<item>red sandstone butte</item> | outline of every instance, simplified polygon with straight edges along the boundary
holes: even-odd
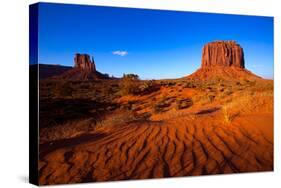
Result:
[[[109,77],[105,74],[103,74],[96,70],[94,59],[92,56],[92,60],[88,54],[84,54],[76,53],[74,57],[74,67],[71,69],[58,76],[52,77],[56,79],[73,80],[88,80],[105,79],[109,79]]]
[[[75,53],[74,62],[74,67],[84,71],[92,72],[96,72],[96,71],[94,60],[92,56],[92,60],[91,60],[89,55],[87,54],[81,54],[77,53],[76,55]]]
[[[215,41],[217,42],[212,42],[205,45],[203,49],[202,56],[202,63],[201,67],[219,66],[232,67],[245,68],[244,59],[244,55],[243,48],[238,44],[234,41]]]
[[[242,78],[251,79],[255,79],[260,78],[246,69],[245,68],[244,52],[242,47],[234,41],[216,41],[208,43],[203,47],[201,67],[195,72],[186,78],[205,80],[210,79],[238,79]]]

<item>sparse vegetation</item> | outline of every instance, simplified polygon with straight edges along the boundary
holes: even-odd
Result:
[[[39,111],[40,135],[39,172],[41,184],[99,181],[126,179],[138,179],[177,176],[188,174],[208,174],[262,171],[273,170],[273,139],[270,131],[273,131],[273,81],[260,79],[247,71],[243,72],[244,61],[241,66],[236,67],[243,56],[243,51],[238,50],[239,45],[232,51],[225,45],[236,44],[230,41],[223,45],[218,41],[220,49],[209,47],[204,50],[202,61],[203,66],[190,76],[176,79],[150,80],[141,80],[137,74],[124,74],[122,78],[116,78],[92,69],[92,63],[87,66],[80,66],[76,57],[75,62],[81,69],[76,66],[65,75],[52,79],[40,80],[40,100]],[[223,53],[208,63],[212,55],[218,55]],[[218,66],[211,67],[217,63]]]
[[[72,95],[74,90],[70,83],[64,82],[66,83],[62,83],[62,85],[58,85],[58,94],[57,92],[58,97],[63,98],[72,98]]]
[[[128,74],[123,78],[118,80],[70,81],[40,81],[40,143],[46,143],[58,141],[61,139],[71,139],[98,132],[105,132],[128,125],[154,125],[158,128],[168,122],[179,129],[181,125],[187,124],[193,126],[193,124],[199,125],[212,121],[217,126],[230,126],[234,125],[249,114],[258,113],[273,113],[273,82],[267,82],[237,81],[233,82],[229,81],[221,81],[218,83],[209,81],[205,83],[201,81],[181,80],[172,81],[170,80],[139,80],[138,76]],[[45,109],[54,109],[50,111]]]
[[[139,80],[139,76],[135,74],[123,74],[123,78],[122,79],[136,80]]]
[[[154,112],[157,113],[162,112],[166,110],[166,108],[170,107],[172,103],[174,100],[174,98],[170,97],[164,97],[154,105]]]
[[[132,95],[140,93],[139,92],[139,85],[140,85],[139,81],[134,79],[128,78],[123,78],[120,83],[119,88],[120,88],[119,92],[121,96],[128,95],[132,94]]]
[[[232,109],[231,105],[228,104],[228,105],[223,106],[222,110],[223,114],[224,120],[226,123],[231,123],[234,119],[235,118],[240,115],[239,111],[232,111],[235,109]]]
[[[98,129],[103,128],[107,128],[111,126],[117,126],[124,125],[133,121],[136,121],[138,119],[136,115],[131,111],[126,111],[122,113],[116,113],[111,115],[107,117],[106,117],[100,121],[97,122],[96,128]]]
[[[194,88],[197,86],[192,82],[186,81],[188,82],[184,82],[183,84],[183,88]]]
[[[139,80],[137,75],[131,74],[127,74],[129,75],[124,75],[119,85],[119,94],[120,92],[121,96],[128,95],[145,95],[156,91],[160,89],[160,85],[155,82],[154,80],[142,81]]]
[[[185,98],[187,99],[183,99],[177,100],[176,107],[176,109],[181,110],[181,109],[185,109],[191,107],[193,104],[193,102],[191,98]]]
[[[139,88],[139,93],[143,95],[152,93],[153,92],[158,91],[160,89],[160,85],[155,82],[156,81],[150,80],[148,81],[146,81],[139,85],[138,90]]]

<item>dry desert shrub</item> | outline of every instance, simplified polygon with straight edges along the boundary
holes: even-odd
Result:
[[[86,134],[88,134],[92,131],[96,131],[104,128],[108,128],[114,126],[118,126],[126,124],[134,121],[138,121],[144,118],[146,118],[149,116],[146,114],[144,115],[139,117],[134,114],[133,112],[129,111],[124,111],[126,112],[118,113],[113,113],[102,118],[96,119],[98,118],[91,118],[72,121],[68,121],[59,125],[46,128],[42,128],[40,131],[40,142],[42,143],[59,140],[72,138]]]
[[[199,95],[196,95],[192,97],[193,104],[194,103],[195,103],[199,105],[205,105],[211,103],[215,100],[216,96],[213,94],[203,94]]]
[[[241,110],[242,110],[246,112],[266,112],[264,113],[271,112],[272,114],[273,108],[273,93],[271,92],[250,92],[243,95],[238,102],[239,104],[240,102]]]
[[[79,136],[80,135],[87,133],[90,131],[94,130],[96,125],[96,120],[92,119],[94,118],[90,118],[88,119],[72,121],[69,121],[59,125],[45,128],[42,128],[40,131],[40,141],[41,143],[59,140],[62,139],[67,139]]]
[[[119,88],[120,88],[119,93],[121,96],[130,95],[130,94],[134,95],[138,93],[139,93],[139,87],[140,83],[139,80],[128,78],[122,78],[121,83],[120,81]]]
[[[118,126],[122,125],[135,121],[139,120],[137,116],[131,111],[125,111],[127,112],[120,113],[116,113],[106,117],[103,119],[97,122],[95,128],[98,129],[103,128],[107,128],[113,126]]]
[[[120,89],[119,93],[121,96],[130,95],[144,95],[149,94],[153,92],[158,91],[160,88],[160,84],[157,84],[156,81],[152,80],[144,81],[140,81],[137,76],[127,76],[123,77],[119,85],[119,89]]]
[[[174,101],[175,100],[174,97],[169,97],[166,96],[162,97],[159,101],[154,104],[153,108],[155,113],[157,113],[162,112],[166,110],[166,108],[170,107],[171,105]]]
[[[176,109],[179,110],[188,108],[192,106],[193,104],[193,102],[191,98],[187,98],[183,99],[180,99],[176,101]]]
[[[242,114],[251,113],[256,113],[260,112],[265,113],[272,113],[273,111],[273,93],[269,91],[265,91],[267,92],[255,92],[257,93],[247,92],[242,93],[233,96],[231,101],[230,101],[222,107],[223,117],[224,115],[224,121],[228,123],[232,122],[236,117]]]
[[[228,104],[223,106],[222,110],[223,114],[224,120],[226,123],[231,123],[238,115],[239,117],[240,112],[239,110],[235,108],[235,104],[234,103],[230,103]]]
[[[187,81],[183,83],[182,86],[184,88],[196,88],[196,84],[193,82]]]
[[[160,120],[173,120],[181,118],[185,118],[187,120],[192,121],[196,120],[197,116],[196,114],[185,111],[182,111],[174,109],[172,110],[171,110],[165,113],[166,114],[160,114],[162,115],[158,117],[161,119],[158,119],[158,120],[162,119]]]
[[[273,82],[263,81],[259,82],[258,82],[254,85],[255,86],[249,87],[249,91],[256,92],[266,92],[273,93],[273,88],[274,90],[273,86],[274,88]]]
[[[160,88],[160,84],[157,84],[156,81],[152,80],[148,80],[150,81],[146,81],[140,84],[139,87],[139,94],[144,95],[149,94],[153,92],[158,91]]]
[[[229,88],[225,90],[223,90],[223,91],[220,95],[219,94],[220,98],[224,98],[229,96],[233,94],[234,92]]]
[[[74,89],[73,88],[72,84],[69,82],[63,82],[61,83],[56,85],[56,89],[55,96],[59,98],[72,98],[73,96]]]

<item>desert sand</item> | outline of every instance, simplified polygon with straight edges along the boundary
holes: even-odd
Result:
[[[121,180],[221,174],[267,171],[273,171],[273,80],[265,80],[245,69],[244,64],[243,51],[233,42],[224,43],[220,42],[214,49],[218,55],[223,54],[228,50],[235,49],[229,53],[236,57],[235,61],[227,57],[220,61],[226,63],[222,65],[213,65],[214,61],[209,57],[211,64],[206,62],[203,55],[202,67],[192,75],[177,79],[161,80],[139,80],[136,75],[126,75],[121,79],[106,79],[90,76],[84,71],[82,78],[95,78],[94,80],[84,79],[70,79],[75,72],[75,78],[80,78],[78,68],[59,77],[40,80],[40,112],[39,181],[40,185]],[[243,59],[237,60],[238,55]],[[213,48],[208,47],[207,51]]]

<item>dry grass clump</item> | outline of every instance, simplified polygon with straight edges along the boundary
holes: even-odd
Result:
[[[205,105],[211,103],[215,100],[216,96],[215,95],[211,93],[212,94],[206,94],[196,95],[192,97],[193,104],[194,103],[201,105]]]
[[[160,88],[160,84],[157,84],[154,80],[142,81],[139,80],[138,77],[134,77],[132,78],[127,76],[121,79],[119,86],[119,93],[121,96],[130,95],[144,95],[149,94],[153,92],[158,91]]]
[[[183,118],[188,121],[193,121],[197,119],[197,115],[186,111],[176,110],[171,110],[167,112],[163,115],[160,115],[157,120],[159,121],[160,119],[161,121],[168,120],[176,120],[180,118]]]
[[[150,81],[145,81],[140,84],[139,87],[139,94],[143,95],[150,94],[150,93],[158,91],[160,88],[160,84],[157,84],[156,81],[152,80],[148,80]]]
[[[192,82],[187,81],[183,83],[182,86],[184,88],[196,88],[196,84],[193,82]]]
[[[249,88],[249,91],[256,92],[269,92],[273,93],[274,85],[272,81],[262,81],[255,83],[255,85]]]
[[[235,104],[234,103],[230,103],[228,104],[223,106],[222,110],[223,114],[224,121],[227,123],[231,123],[238,115],[239,117],[240,112],[239,110],[235,108]]]
[[[40,82],[40,99],[75,99],[101,100],[111,101],[118,96],[119,87],[118,80],[102,80],[80,81],[73,81],[67,80],[69,81],[61,80],[43,80],[41,81]]]
[[[176,101],[176,109],[179,110],[188,108],[192,106],[193,104],[193,102],[191,98],[187,98],[183,99],[180,99]]]
[[[167,110],[167,108],[171,106],[171,105],[174,101],[175,100],[174,97],[162,97],[164,98],[160,99],[161,100],[155,103],[157,104],[154,104],[153,108],[155,113],[163,112]]]
[[[140,84],[139,80],[128,78],[124,77],[126,78],[122,78],[122,80],[120,82],[119,86],[120,90],[119,88],[119,93],[121,96],[133,94],[133,95],[139,93],[139,84]]]
[[[126,112],[116,113],[115,113],[111,115],[107,116],[103,119],[97,122],[95,127],[96,129],[105,128],[112,126],[118,126],[127,124],[131,122],[139,120],[138,119],[138,117],[131,111],[124,111]]]
[[[138,121],[144,118],[149,118],[148,114],[145,114],[141,116],[137,116],[131,111],[123,111],[120,113],[113,113],[103,117],[98,118],[76,119],[78,120],[67,121],[63,123],[56,125],[57,126],[48,127],[40,129],[40,143],[42,143],[59,140],[73,138],[81,135],[88,134],[93,131],[96,131],[104,128],[108,128],[111,126],[116,126],[125,125],[129,123],[134,121]]]
[[[59,98],[72,98],[73,96],[74,89],[71,83],[72,82],[61,82],[61,83],[56,85],[55,96]]]
[[[229,88],[227,89],[223,92],[223,96],[229,96],[229,95],[233,94],[233,91]]]
[[[175,81],[163,80],[161,82],[160,80],[160,85],[164,87],[171,87],[176,85],[176,82]]]
[[[87,118],[89,119],[70,121],[66,122],[56,126],[48,127],[40,129],[40,144],[42,143],[59,140],[62,139],[67,139],[76,137],[94,130],[96,127],[96,120],[93,118]]]
[[[222,107],[222,110],[225,122],[229,123],[233,121],[237,116],[250,113],[260,113],[258,112],[267,113],[272,113],[273,111],[273,95],[272,91],[268,90],[269,91],[261,92],[256,92],[254,93],[250,91],[245,92],[241,94],[241,93],[238,94],[233,96],[231,101],[230,101]]]

